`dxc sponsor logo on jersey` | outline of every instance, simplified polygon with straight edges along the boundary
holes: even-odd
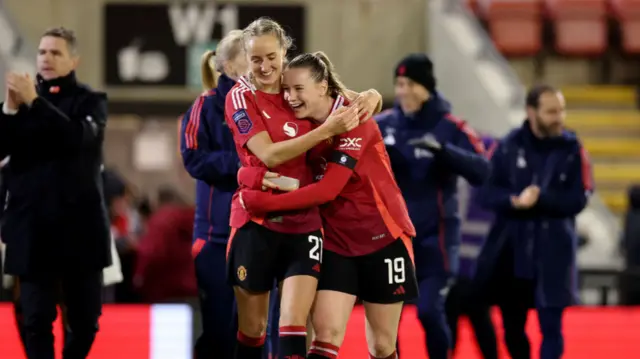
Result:
[[[344,150],[360,150],[362,146],[361,145],[362,138],[341,138],[340,141],[339,149]]]

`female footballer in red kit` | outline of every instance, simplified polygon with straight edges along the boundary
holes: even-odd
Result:
[[[243,190],[240,195],[242,203],[249,212],[255,215],[320,206],[325,236],[322,270],[312,316],[313,327],[316,335],[307,358],[336,358],[344,337],[347,323],[357,297],[363,299],[366,315],[366,334],[371,358],[397,359],[396,340],[403,302],[416,297],[418,292],[413,263],[413,251],[411,239],[415,234],[404,200],[392,174],[382,137],[376,122],[369,121],[345,133],[332,138],[312,150],[309,159],[315,166],[318,182],[284,194],[273,194],[256,190]],[[289,103],[297,117],[324,126],[325,120],[349,102],[342,96],[344,87],[337,78],[327,57],[321,53],[299,55],[288,64],[283,75],[283,87]],[[251,178],[257,174],[253,168],[242,168],[238,174],[240,181],[258,188],[261,183]]]
[[[240,206],[237,192],[232,202],[230,225],[232,229],[228,246],[227,265],[229,282],[233,285],[238,307],[238,341],[235,358],[240,359],[257,359],[261,357],[265,333],[269,301],[269,293],[275,280],[282,282],[279,352],[281,358],[301,359],[306,357],[306,328],[307,318],[315,296],[322,252],[321,220],[317,208],[302,208],[297,210],[270,214],[262,217],[252,216]],[[302,186],[313,182],[311,168],[307,165],[305,153],[319,143],[359,125],[358,107],[347,108],[335,113],[321,126],[314,128],[310,122],[297,120],[281,91],[281,79],[286,53],[293,43],[278,23],[266,18],[260,18],[244,29],[244,43],[250,67],[249,75],[240,78],[226,97],[225,120],[232,132],[242,166],[254,166],[272,169],[286,176],[297,178]],[[380,98],[378,92],[368,91],[361,97],[360,110],[373,112]]]

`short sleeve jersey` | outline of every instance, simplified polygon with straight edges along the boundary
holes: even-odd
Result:
[[[335,137],[330,141],[321,145],[313,152],[313,156],[310,160],[314,167],[315,178],[319,179],[326,168],[326,164],[330,162],[353,168],[353,174],[336,199],[320,207],[325,233],[324,248],[346,256],[357,256],[372,253],[386,246],[395,240],[415,236],[415,230],[410,220],[405,202],[393,176],[381,133],[376,122],[371,120],[344,134]],[[334,105],[334,111],[346,100],[339,96]]]
[[[266,167],[259,158],[246,147],[247,142],[258,133],[266,131],[274,143],[288,140],[305,134],[312,130],[313,126],[310,121],[297,119],[291,110],[282,93],[276,94],[268,94],[255,89],[246,77],[242,77],[227,95],[225,102],[225,120],[232,132],[241,164],[247,167]],[[266,218],[254,218],[242,208],[239,202],[238,193],[242,188],[234,195],[232,202],[230,226],[238,229],[251,220],[256,222],[271,230],[282,233],[307,233],[321,228],[321,222],[318,207],[279,213],[272,213]],[[306,153],[295,158],[270,170],[300,180],[300,186],[304,186],[314,182],[310,167],[306,160]]]

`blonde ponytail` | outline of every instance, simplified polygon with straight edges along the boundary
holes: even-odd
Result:
[[[202,84],[205,91],[213,89],[217,87],[217,81],[220,74],[216,71],[215,66],[215,62],[216,52],[211,50],[204,52],[201,58],[201,72]]]

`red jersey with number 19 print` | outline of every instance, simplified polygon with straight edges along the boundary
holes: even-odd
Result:
[[[415,230],[410,220],[405,202],[392,174],[390,163],[377,122],[370,120],[356,128],[313,149],[310,154],[310,159],[320,181],[289,193],[274,195],[252,191],[249,196],[243,198],[249,209],[253,211],[289,209],[320,205],[325,233],[324,248],[345,256],[357,256],[369,254],[385,247],[395,240],[403,240],[412,254],[410,238],[415,236]],[[332,110],[338,109],[345,100],[339,96]]]
[[[225,120],[232,132],[236,147],[242,166],[266,167],[259,158],[250,151],[246,146],[247,141],[260,132],[267,131],[273,142],[280,142],[304,135],[313,129],[313,125],[309,121],[296,119],[282,93],[276,94],[270,94],[259,91],[243,76],[227,95],[225,102]],[[278,213],[271,213],[263,218],[254,218],[239,204],[238,191],[232,199],[230,226],[238,229],[251,220],[256,222],[271,230],[282,233],[307,233],[320,229],[322,224],[317,206]],[[298,179],[301,186],[307,185],[313,182],[311,169],[306,160],[306,153],[295,158],[270,170],[281,174]]]

